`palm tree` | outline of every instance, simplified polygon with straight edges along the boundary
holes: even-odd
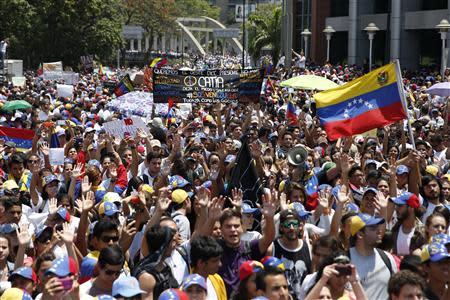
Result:
[[[249,29],[249,34],[248,51],[255,60],[260,56],[261,50],[265,47],[270,47],[271,51],[272,60],[275,64],[278,60],[281,49],[281,24],[282,12],[281,7],[277,6],[275,9],[271,9],[269,14],[264,13],[258,14],[258,11],[250,16],[248,20],[250,24]]]

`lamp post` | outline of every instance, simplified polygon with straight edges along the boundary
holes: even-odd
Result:
[[[442,55],[441,68],[442,79],[444,79],[444,75],[446,66],[446,62],[445,47],[447,37],[447,33],[450,28],[450,25],[447,19],[442,19],[439,24],[434,27],[439,30],[441,37],[442,44],[441,55]]]
[[[325,33],[327,42],[327,61],[328,63],[330,59],[330,41],[333,33],[335,33],[335,31],[333,27],[331,26],[326,26],[324,30],[323,29],[323,33]]]
[[[305,28],[301,33],[302,37],[303,35],[305,46],[305,55],[306,61],[308,58],[308,40],[310,35],[311,37],[311,33],[312,34],[308,28]]]
[[[246,19],[246,0],[243,0],[243,45],[242,62],[242,69],[245,69],[245,59],[246,41],[246,29],[245,25]]]
[[[373,70],[372,69],[372,49],[374,36],[377,31],[379,31],[379,28],[374,24],[376,23],[369,23],[367,27],[364,30],[367,32],[369,40],[369,71]]]

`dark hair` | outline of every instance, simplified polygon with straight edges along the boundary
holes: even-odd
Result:
[[[53,261],[56,257],[54,253],[52,252],[46,252],[38,256],[34,263],[34,267],[33,268],[36,273],[38,272],[43,262],[49,261]]]
[[[101,250],[99,255],[98,262],[101,268],[104,268],[107,264],[112,265],[123,265],[125,261],[125,257],[121,248],[117,245],[111,245]]]
[[[359,170],[360,171],[362,172],[362,168],[358,165],[353,165],[350,169],[348,173],[348,176],[349,178],[353,176],[355,172]]]
[[[93,231],[92,237],[99,238],[101,237],[102,233],[109,231],[118,231],[117,225],[114,222],[109,219],[100,219],[95,225]]]
[[[212,258],[215,258],[221,256],[223,252],[222,248],[214,238],[209,236],[201,236],[194,238],[191,242],[191,247],[190,256],[191,264],[194,268],[200,260],[202,261],[206,261]]]
[[[2,234],[4,233],[0,234],[0,238],[6,239],[8,243],[9,253],[9,257],[8,255],[7,260],[12,261],[14,261],[15,256],[15,252],[12,245],[11,238],[6,234]]]
[[[424,187],[433,181],[436,181],[438,185],[440,190],[439,201],[442,202],[443,198],[442,186],[442,182],[436,177],[430,174],[429,174],[422,176],[422,184],[420,193],[424,196],[424,197],[426,201],[426,196],[424,192]]]
[[[317,274],[315,278],[314,284],[312,285],[308,291],[308,293],[310,292],[321,278],[323,274],[323,271],[327,266],[332,264],[335,263],[335,258],[339,256],[347,256],[348,258],[348,253],[341,250],[339,250],[333,252],[322,261],[318,268]]]
[[[165,244],[173,238],[176,233],[175,230],[172,229],[168,227],[162,227],[159,225],[155,225],[146,233],[146,237],[148,249],[150,253],[153,253],[157,251]]]
[[[393,295],[398,296],[403,286],[408,285],[419,286],[422,291],[424,291],[425,287],[425,283],[422,277],[413,272],[412,272],[408,270],[404,270],[397,273],[393,274],[389,280],[388,285],[388,292],[389,296]]]
[[[335,237],[331,236],[321,236],[319,239],[315,240],[312,246],[313,250],[313,252],[319,247],[321,247],[331,249],[332,252],[334,252],[338,251],[339,247],[338,241]]]
[[[229,219],[235,217],[240,219],[241,223],[242,223],[242,213],[234,209],[225,209],[222,214],[219,221],[221,226]]]
[[[274,276],[281,275],[285,276],[284,271],[281,270],[277,268],[271,267],[269,267],[264,269],[264,271],[257,273],[256,280],[255,278],[256,289],[259,290],[265,291],[266,289],[266,283],[265,281],[266,277],[270,276]]]
[[[146,156],[146,161],[149,162],[154,159],[157,158],[161,158],[161,154],[158,152],[153,151],[149,152]]]
[[[450,220],[450,209],[445,206],[436,206],[433,212],[434,213],[439,213],[443,215],[446,220]]]
[[[21,204],[21,203],[18,197],[10,196],[6,196],[8,197],[4,197],[0,198],[0,201],[2,201],[5,208],[5,211],[7,211],[13,207],[14,206],[18,206],[22,207]]]
[[[144,184],[144,181],[138,177],[133,177],[129,180],[128,185],[126,192],[126,196],[130,196],[132,191],[134,190],[137,191],[140,185]]]
[[[10,158],[9,162],[9,166],[13,164],[24,164],[25,160],[23,156],[19,154],[13,154]]]

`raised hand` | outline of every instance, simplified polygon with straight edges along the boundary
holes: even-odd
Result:
[[[30,243],[31,239],[31,237],[28,231],[28,225],[26,224],[21,224],[19,228],[20,229],[16,228],[17,237],[19,245],[22,246],[26,246]]]
[[[234,188],[232,191],[232,196],[231,203],[234,207],[238,208],[238,209],[242,207],[243,197],[243,193],[241,189]]]
[[[159,199],[156,203],[156,209],[160,212],[165,212],[168,208],[171,202],[171,200],[169,196],[169,192],[167,188],[165,188],[160,190],[160,194]]]
[[[60,237],[64,243],[68,244],[73,243],[74,237],[74,230],[71,228],[69,223],[65,222],[62,224],[63,230],[60,232],[59,233]]]
[[[53,215],[56,214],[58,208],[57,205],[57,199],[55,198],[51,198],[49,201],[48,212],[49,210],[49,215]]]
[[[84,173],[82,170],[83,168],[83,163],[78,163],[74,168],[72,171],[71,175],[72,179],[76,179],[75,180],[79,177],[85,174]]]
[[[329,199],[331,194],[331,190],[329,189],[324,189],[318,192],[318,204],[324,209],[329,207]]]
[[[94,207],[95,201],[95,197],[94,192],[90,191],[85,194],[87,195],[82,195],[82,201],[79,202],[82,202],[78,204],[81,209],[81,211],[86,213],[87,212],[92,211],[90,210]],[[77,201],[79,201],[78,199]]]
[[[219,220],[222,213],[223,207],[225,200],[226,199],[222,196],[218,197],[213,198],[209,206],[208,215],[208,217],[212,219],[213,220]]]
[[[41,142],[39,149],[40,147],[40,151],[44,156],[48,156],[49,154],[49,146],[47,142],[43,142],[42,144]]]
[[[122,229],[121,236],[121,240],[125,242],[126,241],[127,241],[131,242],[137,232],[136,225],[135,227],[136,222],[134,219],[133,221],[127,224]]]
[[[337,201],[337,205],[339,205],[344,206],[346,203],[351,202],[348,189],[346,185],[342,185],[338,194]]]
[[[288,202],[286,193],[282,192],[280,195],[280,202],[279,200],[280,204],[280,207],[281,211],[289,209],[288,208],[289,203]]]
[[[263,205],[261,211],[262,215],[266,218],[273,218],[275,214],[276,210],[276,206],[273,199],[271,199],[271,196],[267,194],[263,194],[261,197],[261,198]]]
[[[199,191],[197,193],[197,198],[198,204],[202,206],[203,207],[207,207],[209,202],[210,202],[211,193],[210,190],[204,187],[200,187]]]
[[[349,155],[345,153],[344,153],[340,155],[340,161],[341,171],[343,174],[347,174],[351,167]]]
[[[83,195],[85,193],[86,193],[91,190],[91,182],[90,184],[88,176],[84,176],[82,182],[81,187]]]
[[[136,132],[136,137],[141,140],[143,139],[147,139],[149,137],[147,133],[148,132],[145,132],[142,128],[138,128]]]

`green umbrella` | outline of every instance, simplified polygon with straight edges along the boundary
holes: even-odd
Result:
[[[24,109],[32,108],[32,105],[26,101],[24,100],[12,100],[14,101],[10,101],[6,102],[2,108],[2,110],[9,111]]]
[[[338,87],[339,85],[332,81],[324,77],[312,75],[301,75],[289,79],[280,83],[282,87],[288,87],[296,89],[313,90],[318,90],[322,91]]]

